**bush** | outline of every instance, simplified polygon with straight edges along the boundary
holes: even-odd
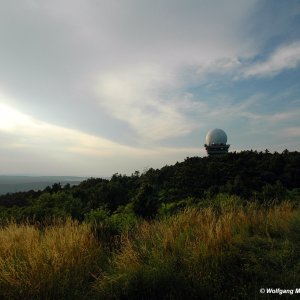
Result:
[[[226,199],[221,197],[219,202],[220,212],[210,207],[201,209],[189,208],[178,214],[158,221],[144,222],[138,227],[136,234],[132,237],[123,234],[121,247],[116,253],[108,270],[97,279],[95,286],[100,298],[110,299],[251,299],[259,297],[259,287],[283,286],[296,286],[299,281],[299,267],[300,261],[296,251],[300,245],[299,237],[295,240],[290,237],[291,227],[288,223],[296,216],[289,202],[269,209],[261,208],[251,204],[246,207],[239,206],[238,198],[230,205]]]
[[[190,207],[194,205],[196,201],[197,200],[191,197],[186,198],[186,199],[179,201],[167,203],[162,203],[158,211],[158,216],[170,216],[175,214],[179,212],[188,207]]]
[[[125,206],[127,207],[121,207],[112,214],[105,208],[101,208],[96,210],[93,210],[85,215],[85,220],[92,224],[95,233],[99,240],[111,246],[113,240],[116,241],[115,237],[119,236],[123,233],[127,233],[135,227],[139,222],[139,218],[134,214],[130,205]]]

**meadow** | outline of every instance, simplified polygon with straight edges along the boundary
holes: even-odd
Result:
[[[81,222],[70,219],[54,219],[47,223],[23,221],[18,223],[12,220],[2,225],[0,232],[0,298],[5,299],[269,299],[270,295],[260,294],[260,288],[278,287],[283,288],[299,288],[300,276],[300,209],[297,201],[283,201],[276,203],[245,202],[240,197],[223,194],[195,205],[182,208],[172,213],[162,210],[157,217],[147,220],[135,216],[128,212],[113,216],[104,216],[100,219],[87,219]]]

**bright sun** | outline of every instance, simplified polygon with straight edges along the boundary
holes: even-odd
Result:
[[[30,120],[28,119],[30,118],[25,115],[8,106],[5,104],[0,103],[0,129],[3,130],[8,131],[13,130],[16,126],[21,126],[28,123]]]

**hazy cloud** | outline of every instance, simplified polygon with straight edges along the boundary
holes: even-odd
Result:
[[[300,127],[292,127],[284,129],[281,131],[284,136],[291,137],[300,137]]]
[[[4,104],[0,104],[0,137],[1,141],[0,150],[0,154],[6,151],[10,154],[5,157],[1,156],[0,160],[2,168],[2,172],[8,168],[9,170],[9,164],[14,162],[19,165],[19,172],[23,167],[27,168],[31,168],[31,172],[39,173],[43,167],[48,169],[48,174],[52,173],[52,169],[55,165],[57,174],[67,174],[69,171],[62,172],[61,168],[74,169],[77,175],[81,174],[90,175],[95,174],[98,163],[102,168],[98,170],[102,176],[109,173],[111,169],[111,163],[117,160],[124,159],[128,161],[141,161],[147,159],[155,165],[155,161],[160,157],[164,156],[167,160],[171,158],[175,159],[187,155],[187,153],[199,153],[199,149],[189,148],[148,147],[148,148],[131,147],[113,142],[106,139],[91,135],[71,129],[43,122],[16,110]],[[26,163],[23,161],[19,163],[20,158],[27,158],[30,152],[34,156],[34,160],[40,161],[38,166],[30,160]],[[120,170],[116,169],[115,172],[120,172],[125,171],[123,164],[119,163]],[[17,169],[16,166],[11,166],[10,170]],[[86,172],[87,167],[91,173]]]
[[[296,68],[300,62],[300,42],[298,41],[288,45],[282,46],[278,49],[269,57],[268,57],[266,61],[256,63],[252,65],[244,70],[244,76],[249,77],[253,76],[266,77],[270,77],[276,75],[284,70]]]
[[[9,170],[9,163],[13,164],[15,157],[24,156],[24,162],[18,157],[18,164],[23,167],[42,164],[51,168],[57,161],[61,167],[78,173],[87,168],[95,173],[101,168],[101,175],[120,170],[130,171],[148,165],[159,166],[191,154],[203,154],[201,137],[211,126],[225,126],[237,134],[240,126],[258,128],[255,122],[275,127],[277,123],[289,128],[297,128],[296,109],[272,105],[272,112],[268,111],[266,98],[279,92],[270,89],[290,91],[288,83],[264,85],[257,82],[264,76],[276,80],[276,75],[285,70],[298,70],[300,60],[299,31],[295,25],[300,10],[297,1],[291,0],[288,5],[271,1],[239,0],[218,1],[172,0],[159,1],[133,0],[114,1],[70,0],[60,1],[13,0],[0,2],[0,87],[6,96],[0,97],[1,164]],[[281,96],[281,102],[289,101],[292,95]],[[47,156],[48,165],[43,163],[43,155]],[[300,84],[294,80],[294,87]],[[297,87],[291,94],[297,94]]]
[[[192,101],[183,95],[180,100],[174,99],[174,92],[180,89],[180,83],[175,76],[157,66],[149,65],[138,66],[133,67],[128,70],[117,71],[100,75],[95,89],[99,100],[99,105],[104,108],[112,115],[116,118],[128,122],[132,128],[138,135],[139,139],[151,141],[182,135],[187,133],[199,126],[195,121],[188,118],[186,114]]]

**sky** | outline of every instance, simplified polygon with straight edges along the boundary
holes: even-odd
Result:
[[[130,175],[137,170],[143,172],[149,168],[158,168],[182,161],[187,157],[206,156],[204,146],[207,131],[214,128],[222,128],[227,134],[230,151],[254,150],[263,151],[299,151],[300,145],[300,2],[292,0],[283,1],[263,0],[98,0],[21,0],[0,0],[0,174],[57,175],[91,176],[95,177],[110,176],[115,173]]]

